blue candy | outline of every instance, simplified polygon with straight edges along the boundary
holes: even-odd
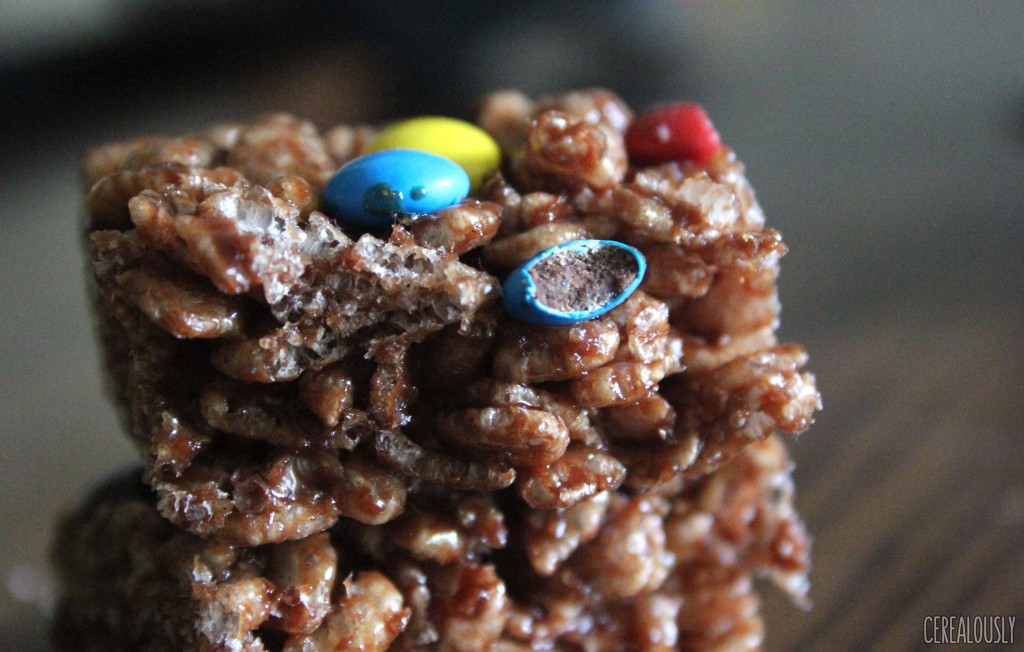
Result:
[[[512,272],[502,285],[504,306],[508,314],[518,320],[539,325],[558,326],[581,322],[601,316],[620,304],[634,292],[640,284],[646,270],[646,259],[637,249],[616,241],[604,240],[577,240],[553,247],[538,254]],[[558,304],[548,306],[545,301]]]
[[[325,212],[342,224],[371,229],[389,226],[400,213],[429,213],[458,203],[469,194],[470,178],[458,163],[437,155],[415,150],[397,149],[377,152],[353,160],[343,166],[328,182],[322,194]]]

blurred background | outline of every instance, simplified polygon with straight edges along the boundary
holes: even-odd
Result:
[[[509,86],[536,94],[595,84],[617,90],[636,110],[661,100],[692,99],[704,104],[725,140],[744,160],[772,226],[782,230],[791,252],[782,263],[783,338],[806,344],[826,403],[816,426],[793,444],[800,509],[816,535],[813,611],[804,614],[766,587],[769,650],[910,649],[922,646],[925,615],[1015,615],[1024,622],[1024,398],[1024,344],[1024,2],[881,3],[615,1],[314,2],[146,0],[3,0],[0,4],[0,290],[3,374],[0,379],[0,648],[45,651],[46,559],[54,519],[101,478],[135,459],[104,397],[84,292],[78,159],[91,145],[151,132],[182,134],[216,123],[287,109],[323,126],[421,114],[474,115],[476,97]]]

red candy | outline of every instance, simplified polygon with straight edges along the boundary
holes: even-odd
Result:
[[[630,125],[625,134],[625,143],[630,157],[639,163],[657,163],[678,160],[691,160],[699,165],[705,165],[722,147],[719,135],[702,107],[691,103],[678,103],[662,106],[639,115]]]

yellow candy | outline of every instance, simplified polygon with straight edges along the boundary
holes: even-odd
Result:
[[[474,125],[457,119],[445,117],[419,117],[395,124],[382,131],[369,145],[368,152],[395,149],[412,149],[435,154],[449,159],[461,166],[470,178],[471,185],[476,189],[486,173],[498,167],[500,160],[500,150],[497,144],[485,131]]]

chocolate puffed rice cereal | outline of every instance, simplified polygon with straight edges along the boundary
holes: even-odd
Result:
[[[604,491],[564,509],[529,509],[511,493],[454,492],[437,485],[414,495],[409,509],[385,525],[367,525],[343,517],[331,530],[298,540],[251,547],[204,539],[177,529],[158,515],[152,491],[127,474],[111,480],[61,524],[55,552],[63,594],[53,626],[59,650],[127,652],[242,651],[284,652],[466,650],[685,650],[758,649],[763,629],[751,578],[766,573],[799,600],[806,590],[808,538],[792,507],[791,467],[781,441],[772,437],[745,448],[731,463],[674,496]]]
[[[821,402],[802,347],[777,342],[779,261],[787,248],[766,223],[741,164],[695,105],[669,105],[638,116],[609,90],[584,90],[535,101],[509,90],[484,98],[471,149],[452,148],[455,169],[494,160],[486,131],[501,159],[464,198],[447,190],[448,172],[434,176],[410,166],[358,181],[334,182],[377,145],[374,127],[342,125],[323,133],[298,118],[277,114],[251,125],[225,125],[185,138],[150,137],[98,148],[85,158],[87,237],[109,385],[144,459],[143,481],[153,491],[109,509],[132,510],[199,557],[215,555],[209,581],[197,589],[193,562],[168,551],[141,550],[113,513],[80,517],[106,531],[153,576],[156,608],[133,623],[108,621],[75,606],[83,631],[131,627],[145,649],[259,650],[375,649],[580,650],[755,649],[762,638],[751,574],[766,570],[798,599],[806,592],[808,539],[790,505],[787,460],[773,433],[806,431]],[[334,585],[296,589],[294,553],[334,562]],[[59,554],[68,576],[100,535],[77,533],[67,525]],[[580,242],[605,242],[630,256],[604,255],[585,265],[573,252]],[[546,326],[521,320],[541,302],[572,318]],[[294,592],[322,597],[315,616],[287,612]],[[507,279],[519,268],[538,289],[514,298]],[[399,133],[397,147],[421,141],[444,150],[438,132],[415,138]],[[338,189],[361,193],[345,212],[336,210]],[[128,584],[115,600],[148,602]],[[756,523],[743,520],[753,508],[764,513]],[[349,220],[361,207],[373,220]],[[67,583],[84,591],[85,574]],[[425,197],[434,212],[415,212]]]

